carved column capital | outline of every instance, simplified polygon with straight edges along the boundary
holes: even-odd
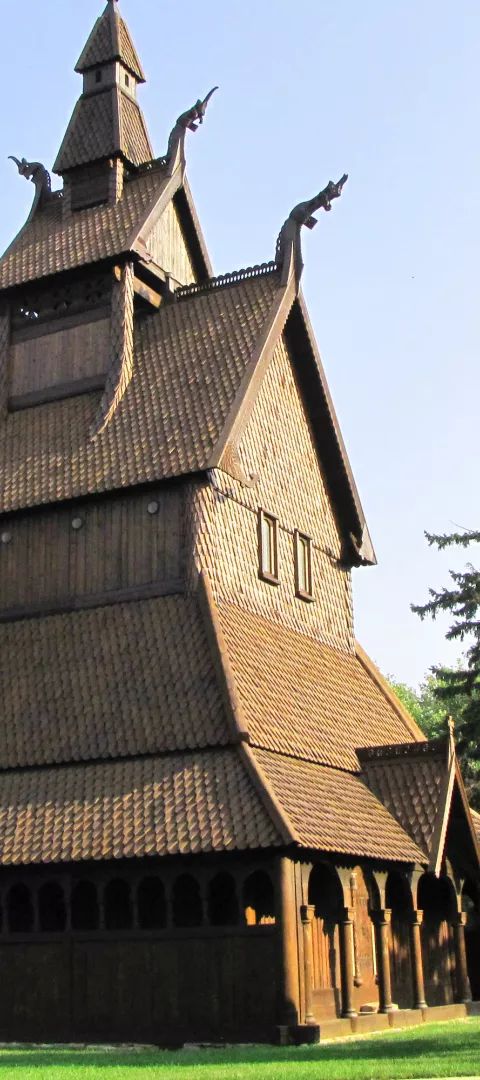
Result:
[[[452,926],[465,926],[468,920],[468,916],[466,912],[461,911],[456,913],[452,921]]]
[[[410,917],[410,926],[422,926],[424,919],[424,914],[423,910],[418,909],[411,912]]]
[[[312,923],[315,913],[315,905],[301,905],[300,910],[301,920],[304,925],[308,925]]]
[[[385,926],[391,924],[392,910],[387,908],[383,908],[379,909],[370,909],[370,916],[375,926]]]
[[[342,922],[345,924],[354,923],[354,907],[345,907],[341,909],[340,920]]]

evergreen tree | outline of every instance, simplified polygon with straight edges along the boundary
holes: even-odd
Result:
[[[462,572],[450,571],[452,586],[438,591],[429,589],[430,599],[423,605],[412,605],[412,610],[423,619],[428,616],[435,619],[438,613],[448,613],[454,618],[446,635],[448,640],[453,640],[468,645],[456,670],[437,666],[431,669],[436,680],[434,694],[456,721],[457,748],[470,799],[473,806],[480,809],[480,572],[472,563],[468,563]],[[451,547],[465,548],[480,543],[480,532],[466,529],[464,532],[441,535],[425,534],[429,544],[441,550]]]

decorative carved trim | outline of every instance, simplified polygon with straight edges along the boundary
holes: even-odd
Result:
[[[198,295],[205,292],[215,291],[229,286],[236,283],[276,272],[278,273],[278,267],[276,263],[272,261],[242,269],[212,278],[204,282],[194,283],[178,288],[173,295],[173,300],[179,300]]]
[[[170,134],[166,157],[169,173],[173,174],[179,166],[183,169],[185,168],[185,138],[188,130],[195,133],[203,122],[209,102],[218,87],[213,87],[203,100],[198,99],[194,105],[179,116]]]
[[[297,289],[299,288],[303,267],[301,244],[301,235],[302,225],[312,230],[319,220],[312,215],[320,208],[330,212],[332,200],[340,197],[343,188],[348,178],[345,173],[338,182],[329,181],[326,187],[310,200],[298,204],[292,209],[281,230],[276,244],[276,263],[282,267],[290,263],[293,257]]]
[[[446,740],[437,741],[429,741],[413,743],[383,745],[365,748],[357,748],[356,752],[360,762],[383,760],[391,758],[408,757],[413,757],[444,753],[446,745]]]

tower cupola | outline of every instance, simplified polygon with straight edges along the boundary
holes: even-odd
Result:
[[[153,153],[144,118],[137,102],[137,90],[139,85],[145,82],[145,75],[127,26],[119,12],[117,0],[108,0],[105,10],[97,20],[77,63],[75,70],[83,77],[83,92],[74,110],[53,169],[64,178],[67,209],[75,210],[104,202],[116,202],[122,193],[125,170],[129,171],[152,159]]]

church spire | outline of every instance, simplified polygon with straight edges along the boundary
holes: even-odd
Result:
[[[83,76],[83,92],[74,110],[54,166],[54,171],[62,175],[74,194],[81,184],[82,194],[79,204],[73,199],[73,208],[118,198],[121,193],[123,172],[151,160],[154,156],[143,116],[137,102],[137,88],[145,79],[144,71],[126,24],[120,14],[117,0],[108,0],[105,10],[97,20],[76,65],[75,71]],[[115,183],[111,183],[113,169],[116,178]]]
[[[104,13],[98,19],[79,58],[75,69],[80,75],[100,64],[119,60],[138,82],[145,82],[145,77],[141,63],[127,27],[118,10],[118,0],[108,0]]]

